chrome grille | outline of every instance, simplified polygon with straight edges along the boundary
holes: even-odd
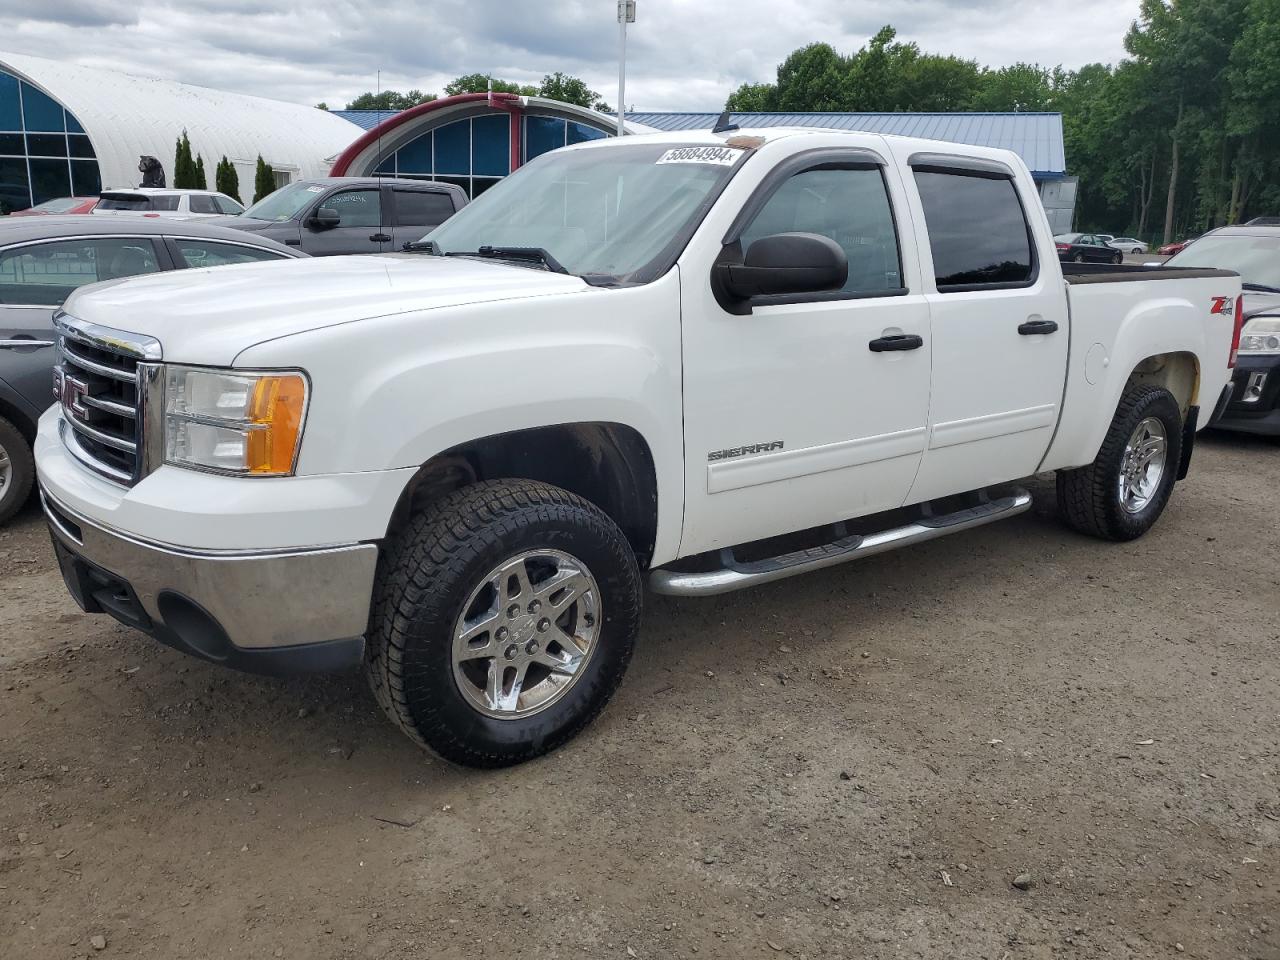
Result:
[[[133,485],[143,476],[143,391],[149,359],[159,359],[158,342],[93,327],[63,316],[56,320],[58,335],[58,361],[54,374],[54,392],[63,416],[62,438],[69,451],[88,468],[121,484]]]

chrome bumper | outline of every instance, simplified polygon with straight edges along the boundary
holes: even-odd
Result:
[[[355,544],[310,550],[236,553],[195,551],[138,539],[94,522],[59,503],[42,489],[41,498],[64,579],[76,602],[89,613],[104,612],[185,652],[241,669],[274,674],[332,670],[359,663],[368,622],[378,551],[375,544]]]

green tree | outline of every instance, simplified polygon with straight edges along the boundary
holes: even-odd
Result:
[[[329,110],[327,103],[322,101],[322,102],[316,104],[316,109],[322,110],[328,112]]]
[[[375,110],[398,111],[407,109],[421,103],[435,100],[438,96],[413,89],[404,94],[390,89],[379,93],[369,92],[363,93],[347,103],[346,110]]]
[[[498,79],[489,74],[474,73],[458,77],[445,86],[445,96],[454,96],[466,93],[483,93],[488,91],[492,81],[492,91],[497,92],[513,93],[525,96],[539,96],[539,87],[531,85],[523,85],[515,82]]]
[[[238,174],[233,163],[224,155],[218,163],[215,172],[215,189],[241,203],[243,202],[240,197]]]
[[[1052,76],[1049,70],[1038,65],[1020,63],[983,73],[980,86],[973,101],[974,109],[993,111],[1043,111],[1049,109],[1053,96]]]
[[[192,156],[190,141],[185,129],[176,143],[175,158],[173,174],[173,187],[190,189],[198,187],[196,180],[197,175],[196,166]]]
[[[195,187],[198,189],[208,189],[208,183],[202,155],[197,155],[194,171]]]
[[[260,154],[256,161],[254,203],[258,202],[276,189],[275,177],[272,169],[264,160]]]
[[[590,108],[596,108],[601,102],[601,95],[590,89],[582,79],[558,72],[544,77],[538,90],[538,95],[543,97]]]

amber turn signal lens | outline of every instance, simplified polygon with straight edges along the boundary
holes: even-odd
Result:
[[[249,474],[258,476],[287,475],[292,473],[300,439],[307,398],[305,380],[300,374],[263,376],[255,384],[248,411],[249,430],[247,438],[246,467]]]

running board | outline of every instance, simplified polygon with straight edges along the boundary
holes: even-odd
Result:
[[[650,588],[660,594],[686,596],[711,596],[771,582],[907,546],[987,524],[1025,512],[1031,507],[1032,497],[1025,489],[1017,488],[1011,494],[952,513],[926,516],[905,525],[866,535],[846,536],[824,545],[758,561],[744,562],[735,560],[732,549],[721,550],[723,568],[704,572],[679,572],[662,569],[654,570],[650,576]]]

